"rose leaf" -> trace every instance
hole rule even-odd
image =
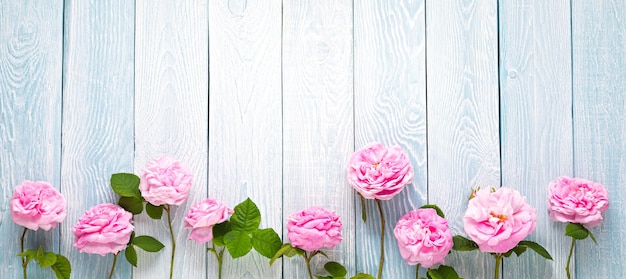
[[[133,174],[127,173],[117,173],[112,175],[110,180],[111,186],[114,192],[123,197],[136,197],[141,199],[141,195],[138,188],[140,181],[139,177]]]
[[[478,245],[473,241],[469,239],[459,235],[455,235],[453,238],[453,249],[457,251],[470,251],[478,249]]]
[[[138,236],[133,239],[131,243],[132,244],[148,252],[157,252],[164,248],[164,245],[156,239],[150,236],[144,235],[140,236]]]
[[[437,205],[433,204],[426,204],[419,208],[431,208],[435,210],[438,216],[442,217],[440,218],[445,218],[445,216],[443,212]]]
[[[125,257],[129,263],[135,267],[137,267],[137,256],[135,248],[131,245],[129,245],[125,250]]]
[[[532,241],[527,241],[523,240],[525,241],[520,241],[519,246],[523,246],[531,249],[536,252],[536,253],[549,260],[553,260],[553,259],[547,250],[543,247],[537,243]]]
[[[71,265],[68,259],[65,257],[57,253],[56,257],[56,261],[51,267],[55,274],[57,278],[58,279],[68,279],[70,278],[71,270]]]
[[[338,262],[330,261],[331,262],[327,262],[324,266],[324,269],[331,275],[334,277],[342,277],[346,276],[347,272],[346,268]]]
[[[149,203],[146,203],[146,212],[150,218],[154,219],[155,220],[159,220],[162,218],[163,210],[163,206],[155,206]]]
[[[271,259],[281,247],[282,242],[278,234],[271,228],[261,230],[257,230],[252,233],[252,245],[255,250],[260,254],[266,257]]]
[[[238,230],[250,233],[257,229],[261,221],[261,215],[259,210],[256,204],[248,197],[246,200],[234,207],[234,213],[231,217],[232,230]]]
[[[42,258],[38,260],[38,263],[41,268],[44,268],[52,266],[57,260],[57,257],[55,253],[51,252],[45,252]]]
[[[133,215],[137,215],[141,213],[143,210],[143,204],[141,200],[136,197],[127,197],[121,196],[118,202],[118,206],[119,205],[127,211],[132,213]]]
[[[236,258],[241,257],[247,254],[252,248],[252,242],[250,236],[246,233],[238,230],[234,230],[227,233],[224,237],[224,242],[227,249],[232,258]]]
[[[566,227],[566,231],[565,235],[568,236],[572,237],[575,239],[581,240],[587,238],[589,234],[589,232],[583,225],[576,223],[568,223]]]

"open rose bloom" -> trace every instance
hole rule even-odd
[[[436,264],[444,264],[444,260],[447,255],[453,246],[453,238],[448,226],[447,220],[437,215],[437,212],[431,208],[423,208],[408,213],[399,219],[394,230],[394,235],[398,243],[399,250],[402,257],[408,264],[413,265],[420,264],[425,268],[429,268]]]
[[[10,201],[10,207],[12,220],[17,224],[25,227],[31,230],[37,230],[40,228],[47,231],[56,226],[56,224],[62,222],[66,216],[66,200],[56,189],[46,182],[40,181],[24,181],[22,184],[16,187]]]
[[[608,197],[608,192],[602,184],[596,183],[585,179],[562,176],[550,183],[548,201],[548,209],[550,213],[550,218],[555,221],[577,223],[590,227],[598,226],[603,219],[601,214],[608,209],[609,204]]]
[[[191,230],[189,237],[189,239],[202,243],[210,241],[213,239],[213,226],[228,220],[229,216],[233,214],[233,210],[229,208],[221,202],[211,199],[206,199],[193,205],[184,219],[185,223],[184,227]]]
[[[158,159],[150,161],[142,171],[139,188],[144,199],[153,205],[158,206],[166,204],[169,205],[180,205],[187,199],[192,183],[192,175],[180,162],[168,157],[163,157]]]
[[[489,189],[483,189],[475,192],[475,197],[470,200],[467,209],[463,218],[464,230],[473,241],[476,242],[481,252],[498,253],[505,253],[514,247],[534,230],[536,225],[536,210],[527,203],[525,197],[515,190],[503,187],[492,193]]]
[[[341,234],[342,224],[338,216],[332,211],[319,207],[312,207],[305,210],[290,215],[287,220],[287,225],[288,237],[292,246],[302,249],[309,252],[317,250],[323,247],[331,248],[340,243],[343,239]]]
[[[349,160],[347,169],[349,182],[355,190],[359,192],[364,198],[369,199],[388,200],[400,192],[408,184],[412,183],[413,173],[413,168],[409,158],[405,152],[398,146],[394,146],[387,148],[380,143],[375,142],[369,144],[362,149],[354,153]]]
[[[131,225],[133,215],[117,205],[106,203],[94,206],[84,213],[75,226],[71,230],[75,237],[74,247],[83,252],[93,254],[99,254],[104,256],[108,253],[116,254],[125,249],[135,226]]]

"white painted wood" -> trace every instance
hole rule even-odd
[[[623,157],[626,152],[626,82],[624,73],[626,69],[626,3],[622,1],[596,1],[592,3],[584,1],[572,1],[573,96],[574,132],[574,175],[603,183],[608,188],[610,205],[601,226],[590,229],[598,241],[598,246],[590,240],[576,241],[576,278],[622,278],[626,272],[626,266],[623,261],[626,256],[626,226],[623,220],[626,218],[626,187],[626,164]]]
[[[118,198],[110,188],[109,181],[112,173],[121,172],[131,172],[133,167],[133,63],[134,55],[133,46],[134,6],[131,1],[118,0],[94,3],[82,1],[65,1],[64,31],[63,108],[63,143],[61,171],[61,188],[68,201],[67,221],[62,226],[61,252],[69,258],[72,264],[72,278],[104,277],[109,274],[113,259],[112,255],[102,256],[95,254],[80,253],[73,247],[74,239],[71,229],[86,210],[99,203],[116,203]],[[116,266],[115,278],[128,278],[131,274],[130,265],[121,259]]]
[[[537,209],[537,228],[527,239],[543,245],[550,253],[555,261],[548,261],[530,250],[520,257],[513,256],[505,260],[503,276],[507,278],[566,278],[565,270],[570,240],[564,237],[564,224],[550,221],[546,209],[549,182],[562,175],[571,176],[573,171],[572,151],[571,44],[569,1],[543,1],[522,0],[518,1],[501,1],[499,9],[500,31],[500,79],[502,175],[503,185],[514,188],[527,198],[528,203]]]
[[[313,274],[326,274],[323,268],[324,263],[330,260],[340,262],[349,270],[349,275],[355,275],[355,240],[354,229],[355,225],[354,192],[346,183],[346,163],[353,150],[354,144],[353,115],[352,44],[352,1],[299,1],[285,2],[283,8],[283,126],[284,159],[283,224],[289,215],[313,206],[320,206],[336,212],[340,217],[344,227],[342,231],[343,239],[341,244],[332,249],[325,248],[321,249],[328,254],[329,260],[319,254],[312,263]],[[308,274],[304,260],[299,258],[284,259],[284,274],[289,274],[288,278],[307,278]],[[285,227],[283,235],[288,235]],[[285,236],[285,243],[289,241]]]
[[[35,2],[31,1],[0,1],[0,170],[0,190],[2,194],[0,208],[0,248],[3,252],[0,262],[4,272],[2,277],[17,278],[22,277],[21,259],[16,256],[20,251],[20,238],[24,228],[12,222],[9,205],[14,188],[25,180],[46,181],[60,190],[61,112],[62,27],[62,1]],[[45,232],[41,230],[36,232],[28,231],[25,241],[25,249],[36,249],[42,244],[47,251],[59,252],[59,228]],[[42,270],[34,263],[28,266],[27,275],[33,278],[54,276],[50,270]]]
[[[163,156],[167,156],[177,159],[194,174],[194,182],[186,202],[179,206],[173,206],[172,217],[176,245],[173,277],[190,279],[206,277],[206,247],[188,239],[189,230],[183,228],[183,218],[193,204],[207,197],[207,137],[208,115],[208,1],[163,1],[141,0],[136,2],[135,55],[135,74],[136,78],[135,103],[135,171],[138,175],[148,161]],[[168,278],[172,247],[166,215],[160,220],[153,220],[145,215],[136,218],[137,235],[146,234],[156,237],[166,246],[160,253],[148,253],[138,250],[139,266],[133,273],[133,278]]]
[[[426,122],[425,1],[354,1],[354,95],[355,149],[360,149],[369,142],[378,141],[387,146],[398,145],[404,149],[411,159],[415,172],[413,184],[408,186],[399,194],[389,201],[382,201],[386,225],[384,278],[413,278],[415,273],[415,268],[405,263],[400,256],[396,242],[392,232],[397,220],[409,211],[416,209],[426,203],[427,191]],[[376,276],[379,264],[381,231],[379,214],[375,202],[367,201],[368,219],[366,225],[361,220],[360,205],[356,205],[356,268],[358,272],[365,272]],[[360,204],[359,198],[355,198],[356,204]]]
[[[261,228],[272,227],[280,234],[282,230],[282,128],[281,87],[281,1],[260,1],[209,1],[209,42],[210,70],[209,177],[209,196],[223,201],[232,207],[249,197],[258,205],[262,215]],[[229,255],[224,260],[224,278],[280,278],[282,273],[280,260],[270,267],[269,260],[252,250],[247,256],[233,260]],[[215,277],[217,273],[216,259],[211,255],[209,261],[208,277]]]
[[[466,235],[462,223],[462,218],[467,206],[467,199],[472,189],[478,186],[487,187],[500,187],[500,164],[498,82],[498,47],[497,0],[464,2],[456,1],[440,1],[427,5],[426,11],[427,31],[427,51],[428,129],[428,193],[429,201],[439,205],[446,214],[453,234]],[[490,256],[474,252],[454,252],[448,256],[446,263],[455,267],[461,277],[468,278],[492,278],[495,260]]]

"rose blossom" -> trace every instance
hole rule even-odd
[[[438,263],[443,264],[446,256],[453,247],[453,242],[452,235],[449,229],[447,220],[437,215],[436,209],[428,208],[423,208],[408,213],[400,218],[397,223],[394,230],[394,234],[397,241],[400,253],[403,259],[411,265],[421,264],[424,268],[429,268]]]
[[[172,205],[180,205],[187,199],[192,183],[192,175],[181,163],[171,158],[163,157],[151,161],[147,163],[146,168],[142,170],[141,178],[139,188],[143,197],[147,201],[153,205],[158,206],[165,204]]]
[[[192,229],[188,239],[194,240],[200,243],[211,241],[213,238],[212,230],[214,225],[226,221],[233,212],[234,211],[221,202],[210,199],[206,199],[193,205],[184,219],[185,221],[185,228]]]
[[[78,221],[78,222],[71,230],[75,237],[74,246],[81,252],[104,255],[111,253],[115,254],[125,249],[132,233],[134,229],[132,223],[132,214],[126,211],[120,206],[108,203],[92,206]]]
[[[40,228],[46,231],[55,228],[56,224],[62,222],[66,216],[66,199],[56,189],[46,182],[40,181],[28,181],[28,179],[14,189],[14,193],[10,201],[10,207],[12,220],[17,224],[36,231]]]
[[[317,250],[323,247],[331,248],[340,243],[343,238],[341,235],[342,224],[338,216],[332,211],[319,207],[312,207],[305,210],[290,215],[287,220],[287,226],[288,236],[292,246],[297,247],[309,252]]]
[[[577,223],[590,227],[598,226],[604,218],[600,214],[608,209],[609,204],[607,191],[602,184],[596,183],[585,179],[563,176],[551,182],[549,187],[548,208],[550,214],[550,218],[555,221]]]
[[[375,142],[369,144],[360,150],[354,153],[349,160],[347,169],[349,182],[355,190],[359,192],[364,198],[369,199],[388,200],[397,194],[408,184],[412,183],[413,173],[413,169],[409,158],[399,146],[394,146],[387,148],[380,143]]]
[[[499,253],[505,253],[514,247],[534,230],[536,223],[536,210],[527,203],[525,197],[515,190],[503,187],[494,192],[489,189],[483,189],[476,192],[476,196],[469,201],[468,207],[463,218],[464,229],[471,239],[476,242],[482,252]]]

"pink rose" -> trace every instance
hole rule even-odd
[[[210,199],[206,199],[193,205],[184,219],[185,221],[185,228],[192,229],[188,239],[194,240],[200,243],[211,241],[213,238],[212,230],[214,225],[228,220],[229,216],[233,214],[233,210],[229,208],[221,202]]]
[[[551,182],[549,187],[548,208],[550,214],[550,218],[555,221],[577,223],[590,227],[598,226],[604,218],[600,214],[608,209],[609,202],[608,199],[608,192],[602,184],[596,183],[585,179],[562,176]]]
[[[341,234],[342,224],[335,212],[319,207],[312,207],[305,210],[295,213],[288,217],[287,224],[288,237],[291,242],[291,245],[309,252],[317,250],[323,247],[331,248],[340,243],[343,239]]]
[[[394,146],[387,148],[380,143],[375,142],[369,144],[362,149],[354,153],[349,160],[347,169],[349,182],[355,190],[359,192],[364,198],[369,199],[388,200],[397,194],[408,184],[412,183],[413,173],[413,169],[409,158],[399,146]]]
[[[117,205],[106,203],[91,207],[78,221],[78,222],[71,230],[75,237],[74,246],[81,252],[104,255],[111,253],[116,254],[125,249],[130,239],[131,234],[135,227],[131,224],[133,215]]]
[[[478,244],[479,248],[482,252],[497,253],[505,253],[514,247],[534,230],[536,225],[536,210],[529,205],[521,194],[515,190],[503,187],[494,192],[489,189],[483,189],[476,192],[476,196],[469,201],[468,207],[463,218],[464,229],[470,238]]]
[[[144,199],[153,205],[158,206],[165,204],[172,205],[180,205],[187,199],[192,183],[192,176],[190,172],[176,160],[167,157],[163,157],[147,163],[146,168],[142,170],[141,178],[139,188]]]
[[[404,260],[411,265],[419,264],[425,268],[429,268],[438,263],[443,265],[445,258],[453,246],[453,240],[452,235],[449,229],[447,220],[437,215],[437,212],[431,208],[425,208],[409,212],[398,220],[394,230],[394,234],[397,241],[400,253]]]
[[[66,199],[56,189],[46,182],[40,181],[25,181],[14,189],[14,193],[10,201],[11,216],[14,222],[31,230],[37,230],[40,228],[46,231],[55,228],[56,224],[62,222],[66,216]]]

